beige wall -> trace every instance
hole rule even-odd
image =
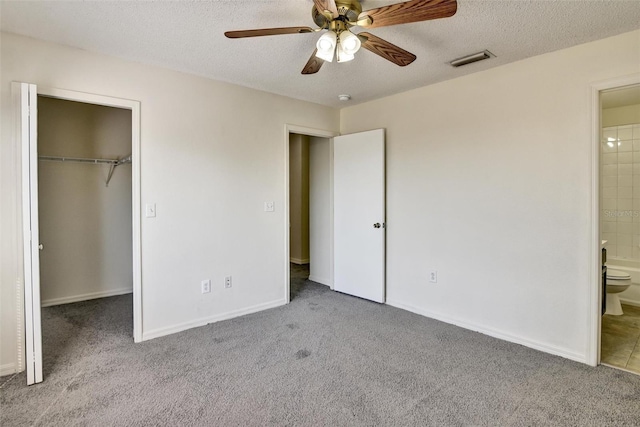
[[[599,236],[590,236],[592,224],[591,192],[593,152],[591,84],[640,72],[640,30],[525,60],[341,110],[341,133],[348,133],[386,127],[387,180],[387,298],[392,305],[580,361],[586,361],[589,344],[590,295],[592,247]],[[428,270],[438,270],[438,284],[428,283]]]
[[[39,161],[39,201],[40,241],[45,247],[40,253],[41,297],[43,306],[123,293],[132,292],[132,218],[131,195],[131,164],[116,167],[108,188],[105,184],[109,166],[63,162]],[[38,151],[40,156],[51,156],[118,159],[131,154],[131,112],[127,110],[42,97],[38,98]]]
[[[19,150],[13,139],[13,112],[10,95],[10,81],[32,82],[43,87],[58,88],[136,100],[141,102],[141,203],[157,203],[157,218],[142,218],[142,332],[145,339],[286,303],[284,218],[285,124],[331,131],[339,129],[339,112],[335,109],[190,75],[14,35],[2,33],[0,43],[1,144],[0,149],[1,198],[0,242],[2,246],[0,352],[0,369],[4,374],[16,369],[18,357],[19,286],[22,282],[19,193]],[[202,295],[200,280],[212,279],[212,293]],[[275,212],[264,212],[264,201],[275,201]],[[233,289],[224,289],[224,278],[233,275]]]
[[[591,207],[592,149],[590,88],[593,83],[638,72],[640,61],[640,32],[638,31],[540,56],[342,110],[339,115],[332,109],[218,82],[2,33],[1,47],[2,143],[2,214],[0,226],[2,253],[0,364],[5,371],[16,362],[16,334],[19,237],[16,187],[19,157],[11,136],[10,81],[26,81],[48,86],[139,100],[142,106],[142,202],[157,202],[158,218],[142,220],[143,274],[143,325],[145,338],[284,303],[284,215],[277,207],[284,206],[284,123],[347,133],[386,127],[387,165],[387,296],[390,304],[584,362],[588,348],[589,278]],[[200,279],[213,278],[213,292],[203,297],[198,286]],[[262,210],[264,200],[275,200],[276,212],[267,213]],[[221,279],[232,273],[235,287],[225,291]],[[428,284],[427,271],[438,269],[438,284]]]
[[[640,104],[606,109],[602,109],[602,119],[601,117],[602,127],[607,127],[625,125],[640,123]]]
[[[289,168],[290,178],[290,261],[297,264],[308,264],[310,259],[309,250],[309,137],[305,135],[294,134],[290,134],[290,146],[289,150],[290,162]]]

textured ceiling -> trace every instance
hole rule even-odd
[[[337,94],[346,93],[352,95],[351,105],[431,84],[544,53],[640,28],[640,1],[603,0],[593,1],[459,0],[457,14],[451,18],[372,29],[372,33],[417,55],[417,61],[406,67],[399,67],[363,49],[348,63],[326,63],[317,74],[301,76],[300,72],[314,49],[318,33],[273,36],[248,39],[226,39],[223,34],[227,30],[290,26],[315,26],[311,18],[312,0],[236,0],[232,1],[139,1],[51,2],[1,1],[1,30],[137,61],[160,66],[334,107],[346,106],[337,99]],[[495,54],[495,58],[455,69],[447,65],[450,60],[486,49]],[[362,2],[364,10],[397,2],[367,0]]]

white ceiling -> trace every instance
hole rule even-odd
[[[337,94],[352,94],[351,104],[360,103],[548,52],[640,28],[640,2],[619,0],[536,1],[518,0],[459,0],[457,14],[451,18],[372,29],[372,33],[417,55],[417,60],[406,67],[399,67],[363,49],[348,63],[326,63],[316,75],[300,75],[301,70],[312,53],[319,33],[300,34],[228,40],[222,33],[229,30],[290,26],[315,26],[311,18],[312,0],[220,0],[195,2],[130,1],[62,2],[40,1],[1,1],[0,29],[7,31],[144,63],[156,65],[334,107],[346,106],[337,99]],[[447,65],[450,60],[486,49],[495,54],[495,58],[455,69]],[[397,2],[367,0],[362,2],[364,10]]]

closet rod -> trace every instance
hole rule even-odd
[[[48,161],[71,162],[80,163],[99,164],[103,164],[110,165],[109,171],[107,176],[105,185],[108,187],[110,181],[113,175],[115,168],[120,165],[127,164],[131,163],[131,155],[129,155],[120,159],[98,159],[69,157],[47,156],[39,156],[38,159]]]
[[[72,162],[83,163],[100,164],[119,165],[131,162],[131,156],[128,156],[121,159],[110,159],[88,158],[65,157],[51,156],[38,156],[39,160],[51,161]]]

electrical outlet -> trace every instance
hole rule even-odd
[[[431,270],[429,273],[429,282],[433,283],[437,283],[437,271],[435,270]]]
[[[203,294],[212,292],[211,291],[211,280],[208,279],[206,280],[201,281],[201,293]]]
[[[225,288],[231,288],[232,286],[232,277],[230,276],[226,276],[225,279]]]

